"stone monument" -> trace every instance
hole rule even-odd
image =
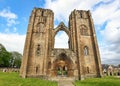
[[[62,21],[55,29],[54,26],[54,14],[52,10],[48,9],[38,8],[34,8],[30,17],[28,27],[25,44],[24,49],[23,57],[20,71],[20,75],[24,78],[29,77],[36,77],[40,78],[51,79],[57,77],[71,77],[77,80],[81,80],[86,78],[95,77],[101,77],[102,73],[101,68],[101,64],[99,50],[96,35],[93,20],[90,11],[80,10],[73,10],[69,16],[69,22],[68,28]],[[69,39],[68,43],[69,47],[68,49],[54,48],[55,36],[60,30],[67,32],[65,33],[68,35]]]

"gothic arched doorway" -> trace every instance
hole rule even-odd
[[[52,75],[56,76],[60,76],[69,77],[73,76],[73,67],[72,69],[73,65],[72,67],[73,63],[72,60],[64,53],[59,54],[58,56],[54,61],[53,66],[54,74]]]

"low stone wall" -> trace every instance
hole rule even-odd
[[[18,68],[0,68],[0,71],[3,72],[19,72],[20,69]]]

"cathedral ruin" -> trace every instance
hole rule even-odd
[[[41,78],[50,79],[58,77],[64,77],[68,78],[71,77],[76,80],[81,80],[86,78],[95,77],[101,77],[102,73],[101,68],[101,64],[99,50],[96,35],[93,20],[90,11],[80,10],[73,10],[69,16],[68,27],[62,22],[55,28],[54,27],[54,14],[52,10],[48,9],[38,8],[34,8],[32,11],[29,21],[24,50],[22,62],[20,71],[20,75],[24,78],[29,77],[36,77]],[[69,39],[68,43],[69,47],[68,49],[60,48],[54,48],[55,38],[56,34],[60,31],[64,31],[68,35]]]

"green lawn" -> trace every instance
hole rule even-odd
[[[19,77],[19,74],[17,73],[12,72],[14,73],[6,73],[0,72],[0,86],[57,86],[57,82],[47,81],[49,80],[43,80],[36,78],[24,78],[26,79]],[[120,86],[120,78],[110,77],[105,77],[103,78],[96,78],[88,79],[81,81],[75,81],[75,86]]]
[[[0,72],[0,86],[57,86],[57,82],[47,81],[49,80],[43,80],[36,78],[26,78],[26,79],[19,77],[19,74],[17,73],[6,73]]]
[[[75,84],[77,86],[120,86],[120,78],[110,77],[106,77],[102,78],[96,78],[88,79],[81,81],[76,81]]]

